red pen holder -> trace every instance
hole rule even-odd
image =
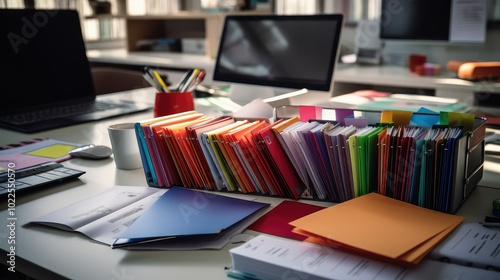
[[[425,62],[426,64],[426,58],[428,58],[424,55],[417,54],[413,54],[408,57],[408,67],[411,72],[416,72],[418,66],[423,65]]]
[[[154,110],[154,117],[159,117],[178,113],[195,110],[194,99],[192,92],[171,92],[167,93],[163,92],[157,92],[155,97]]]

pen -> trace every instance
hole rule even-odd
[[[162,89],[166,92],[170,92],[167,86],[159,74],[156,70],[153,70],[153,73],[156,79],[160,84]]]
[[[184,85],[187,81],[191,75],[193,71],[193,69],[189,69],[191,70],[186,71],[179,81],[177,86],[176,90],[180,92],[180,90]]]
[[[500,217],[486,216],[485,215],[484,222],[496,222],[500,223]]]
[[[143,74],[143,78],[153,87],[158,91],[163,91],[160,85],[157,83],[155,81],[147,71],[146,68]]]
[[[188,91],[193,91],[203,80],[205,76],[205,72],[204,70],[200,70],[199,74],[196,77],[194,82],[189,86]]]
[[[144,66],[144,71],[143,75],[146,80],[149,83],[159,91],[164,91],[162,88],[161,84],[159,83],[153,74],[151,69],[147,66],[145,68]]]
[[[480,224],[486,227],[496,228],[500,228],[500,222],[480,222]]]
[[[195,68],[187,81],[183,85],[181,89],[180,88],[180,92],[182,92],[186,91],[196,78],[200,71],[200,69]]]

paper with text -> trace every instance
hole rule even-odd
[[[167,189],[156,189],[147,187],[125,186],[115,186],[103,192],[84,200],[77,202],[38,218],[31,222],[51,226],[66,230],[77,231],[99,242],[110,245],[116,240],[117,236],[127,228],[153,204]]]
[[[429,260],[425,260],[416,267],[409,269],[366,258],[314,244],[292,240],[287,240],[270,236],[260,235],[240,246],[230,250],[233,263],[233,270],[245,274],[254,275],[259,279],[349,279],[353,280],[364,279],[403,279],[407,280],[416,279],[498,279],[498,272]]]

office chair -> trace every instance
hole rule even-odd
[[[94,83],[95,90],[98,95],[140,88],[144,88],[150,86],[144,79],[141,72],[132,70],[109,67],[93,67],[91,70]]]

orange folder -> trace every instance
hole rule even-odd
[[[165,141],[169,150],[176,168],[180,175],[183,186],[192,188],[195,187],[201,188],[202,183],[199,177],[192,173],[190,166],[193,166],[189,163],[193,160],[193,150],[187,147],[187,133],[185,127],[204,122],[210,119],[211,117],[204,116],[197,119],[171,125],[163,126],[163,132],[165,136]]]
[[[444,213],[424,208],[375,193],[370,193],[330,207],[289,223],[296,228],[295,232],[305,234],[310,237],[308,241],[320,243],[372,257],[376,256],[384,260],[389,260],[402,265],[409,266],[417,264],[443,239],[450,233],[463,221],[463,217]]]
[[[262,119],[261,121],[254,121],[238,128],[232,130],[225,134],[227,145],[227,150],[232,160],[233,164],[234,172],[240,175],[239,179],[243,181],[241,184],[245,185],[249,192],[258,192],[265,193],[261,184],[263,183],[260,171],[258,170],[248,149],[247,140],[244,135],[250,134],[250,132],[263,127],[268,123]]]
[[[251,130],[251,128],[254,124],[254,122],[247,122],[238,127],[232,129],[218,134],[216,134],[219,146],[224,157],[230,170],[238,185],[244,193],[248,193],[255,192],[255,189],[253,188],[248,175],[245,167],[243,167],[234,151],[230,143],[233,140],[228,136],[240,131],[244,131]]]

